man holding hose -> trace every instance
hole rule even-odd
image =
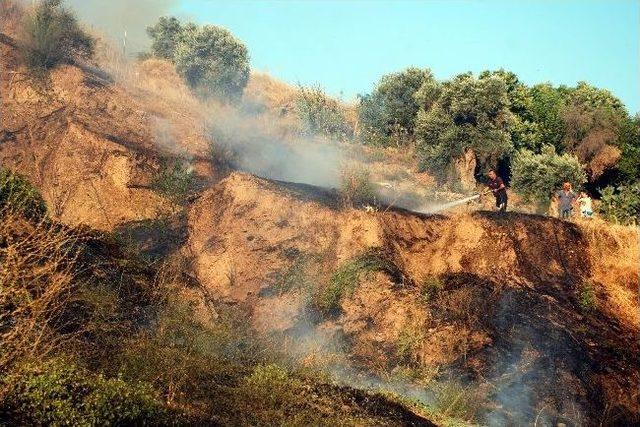
[[[506,188],[502,179],[499,177],[494,169],[490,169],[487,175],[489,179],[487,185],[491,191],[494,195],[496,200],[496,207],[499,212],[505,212],[507,207],[507,195]]]

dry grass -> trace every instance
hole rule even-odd
[[[640,312],[638,308],[638,289],[640,278],[640,240],[638,227],[612,224],[597,218],[587,220],[577,220],[589,243],[586,255],[590,258],[594,281],[603,285],[608,295],[608,301],[613,315],[620,318],[633,328],[637,328],[640,323]]]
[[[292,108],[298,95],[298,89],[274,78],[265,73],[257,72],[253,72],[250,77],[249,81],[244,91],[243,99],[247,102],[263,105],[269,109],[280,109],[285,112]]]
[[[0,340],[2,344],[0,351],[0,371],[16,359],[36,355],[42,357],[51,352],[69,339],[72,335],[61,335],[56,332],[65,327],[63,313],[77,289],[74,277],[74,264],[78,255],[76,243],[80,237],[76,230],[56,227],[44,221],[34,224],[26,221],[22,215],[9,211],[5,211],[0,214],[2,220],[0,224],[0,299]]]

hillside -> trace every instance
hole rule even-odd
[[[212,157],[218,139],[209,129],[230,122],[229,106],[207,103],[191,95],[170,64],[153,58],[110,73],[110,77],[68,64],[55,67],[44,82],[29,75],[14,47],[0,42],[0,166],[25,176],[41,193],[53,222],[67,231],[86,226],[96,230],[77,273],[93,263],[110,266],[107,273],[91,272],[90,277],[120,278],[112,304],[131,322],[120,337],[134,350],[113,347],[108,355],[81,357],[79,365],[114,378],[123,373],[126,381],[149,383],[153,404],[184,417],[184,423],[239,424],[269,424],[430,425],[456,422],[494,424],[631,425],[640,421],[638,267],[639,251],[636,227],[613,226],[600,220],[573,222],[515,212],[499,215],[485,211],[446,215],[423,215],[380,202],[371,210],[346,205],[335,188],[262,178]],[[252,77],[247,96],[267,112],[244,125],[248,128],[271,122],[265,135],[287,135],[287,145],[298,123],[277,111],[291,108],[292,89],[259,75]],[[40,226],[29,219],[3,212],[2,257],[11,254],[10,243]],[[158,178],[171,165],[183,163],[194,176],[187,191],[179,196],[158,186]],[[373,161],[367,164],[389,175],[406,169],[399,154],[397,162]],[[141,282],[150,295],[138,291],[134,306],[128,305],[126,294]],[[311,139],[297,148],[315,147],[323,155],[329,145]],[[104,367],[110,358],[124,358],[120,372]],[[23,422],[14,406],[0,417]],[[161,290],[158,279],[169,270],[171,278]],[[154,303],[148,317],[134,317],[149,304]],[[229,138],[247,139],[232,126]],[[430,179],[416,173],[405,181]]]

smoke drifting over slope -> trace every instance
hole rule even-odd
[[[344,149],[336,143],[319,138],[285,135],[286,130],[274,123],[269,116],[255,115],[230,107],[221,107],[214,110],[209,128],[214,142],[214,151],[219,150],[219,154],[239,169],[266,178],[314,185],[324,187],[337,187],[339,183],[339,175],[340,167],[346,157]]]
[[[67,4],[76,11],[81,21],[104,33],[110,38],[117,41],[122,47],[125,31],[127,35],[127,53],[136,53],[146,49],[151,44],[146,34],[146,27],[155,23],[160,16],[171,14],[172,8],[180,2],[176,0],[138,0],[134,1],[120,0],[112,0],[107,2],[100,0],[67,0]]]

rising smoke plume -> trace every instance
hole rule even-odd
[[[173,9],[180,2],[176,0],[137,0],[133,1],[123,0],[67,0],[66,4],[74,10],[82,22],[105,34],[109,38],[119,45],[123,46],[126,31],[127,54],[132,55],[146,50],[150,46],[150,41],[146,34],[146,27],[155,23],[159,17],[172,14]]]

